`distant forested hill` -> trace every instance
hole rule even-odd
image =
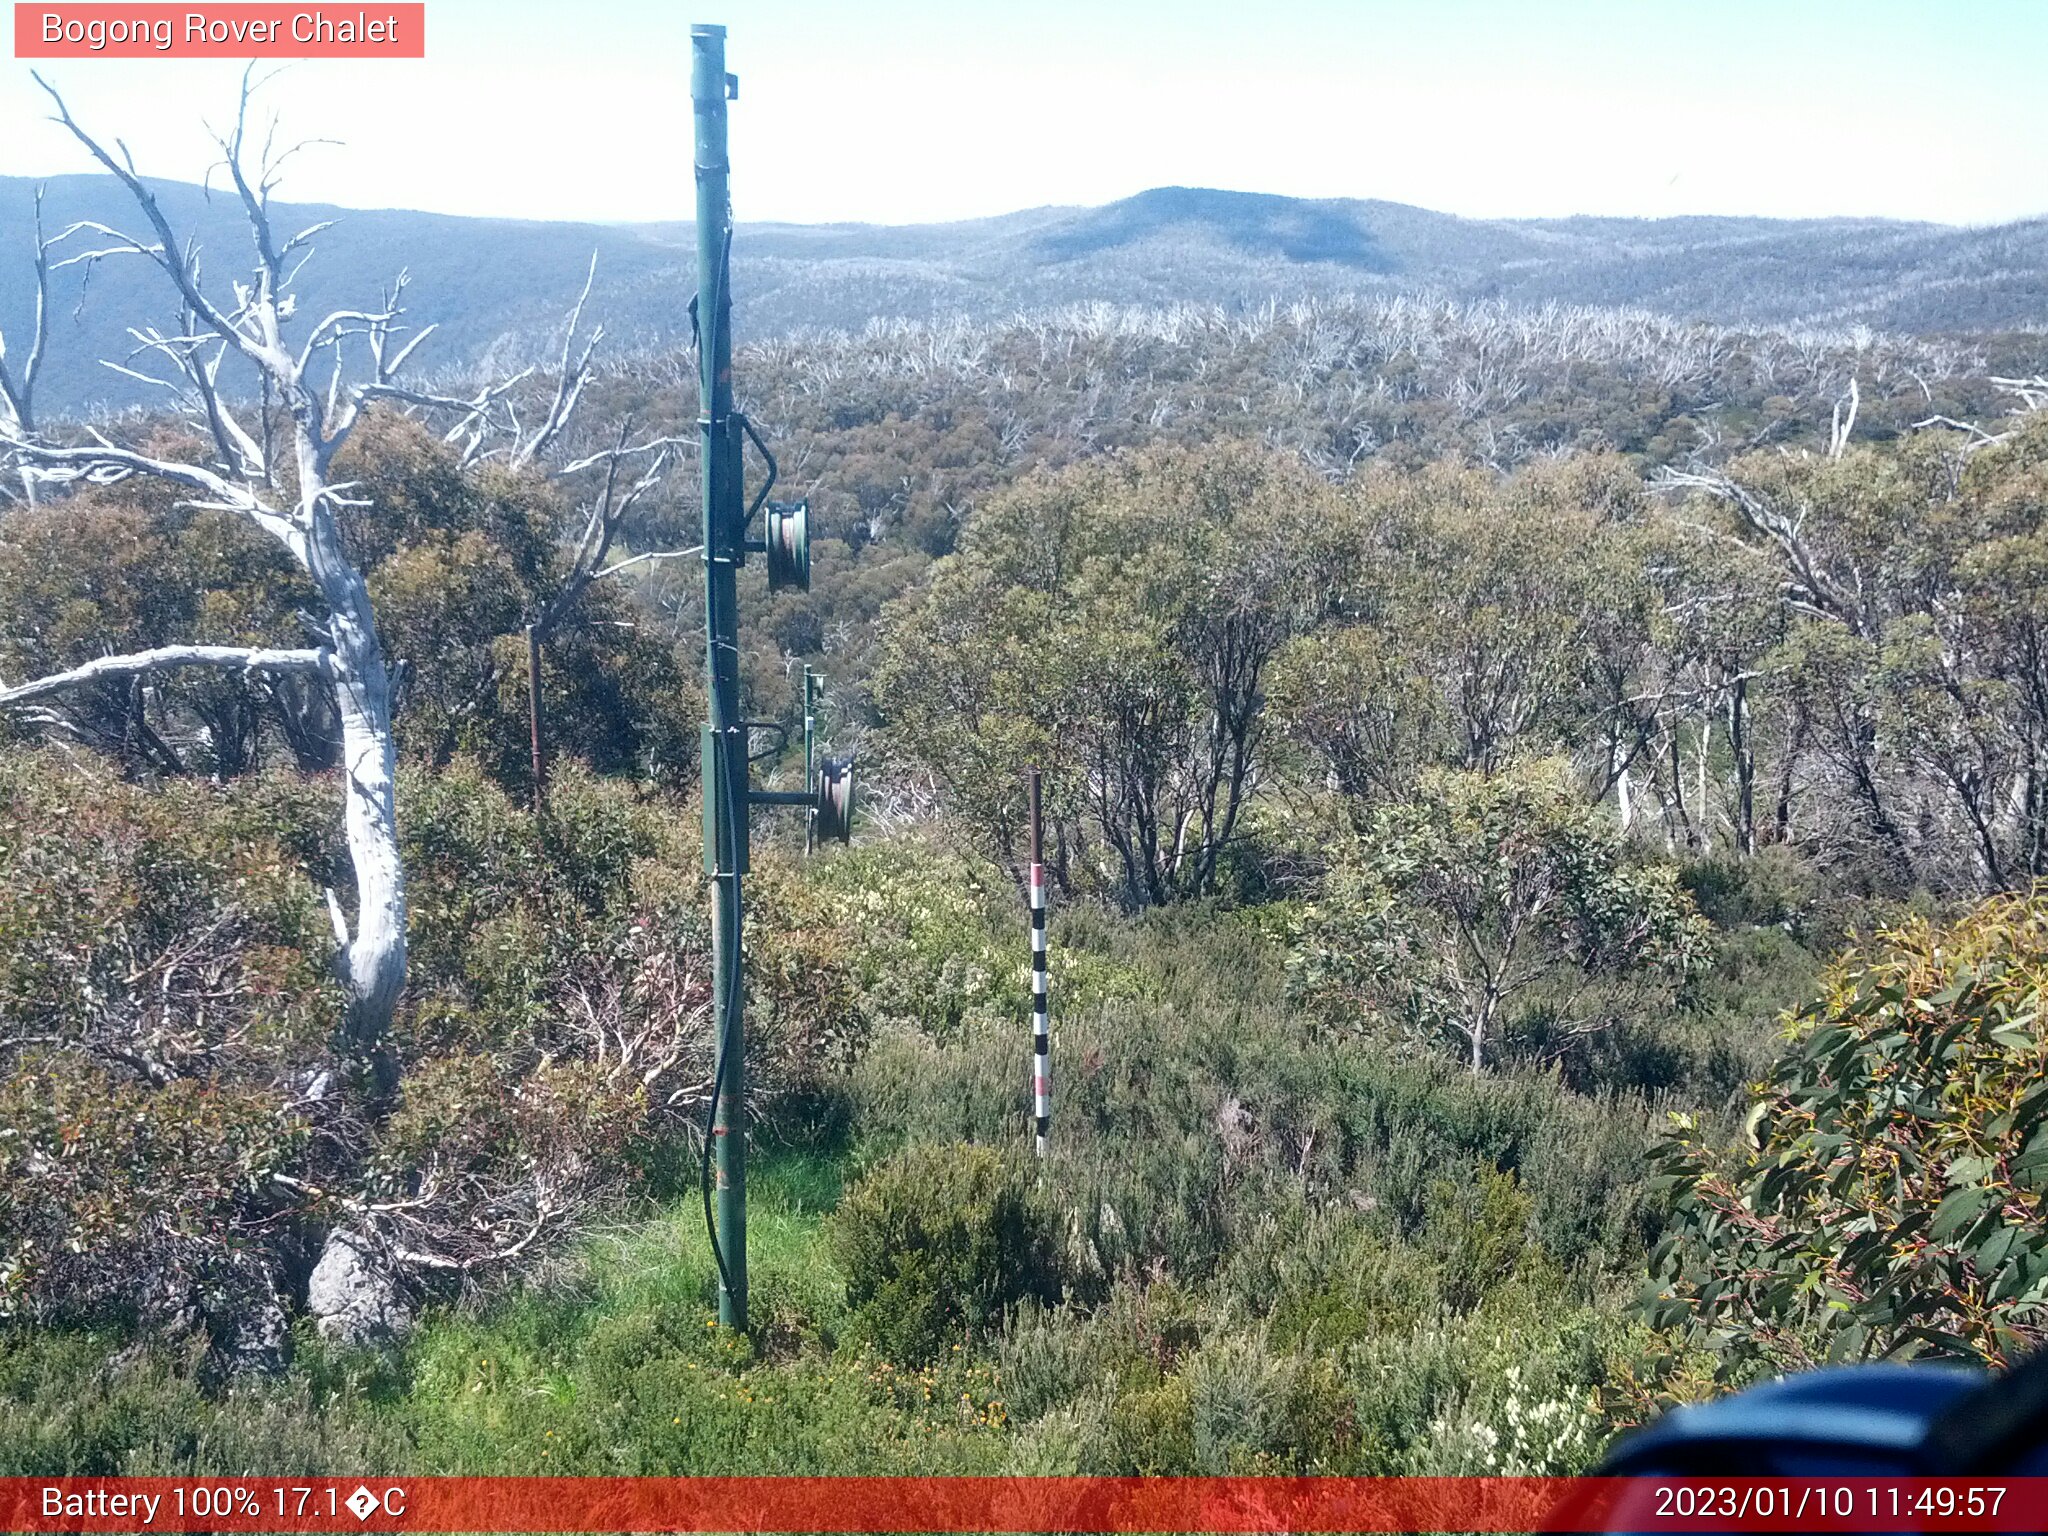
[[[1914,332],[2048,329],[2048,218],[1979,229],[1862,219],[1786,221],[1736,218],[1471,220],[1383,201],[1317,200],[1163,187],[1097,209],[1048,208],[959,223],[917,226],[742,224],[736,241],[738,327],[752,337],[814,327],[857,329],[873,318],[990,318],[1083,302],[1243,306],[1338,293],[1430,292],[1454,298],[1626,306],[1724,323],[1873,328]],[[663,348],[684,331],[695,258],[688,224],[606,226],[278,205],[277,222],[292,229],[335,218],[302,282],[308,311],[369,302],[401,267],[411,272],[414,315],[441,325],[424,358],[452,373],[539,357],[595,251],[599,270],[592,308],[624,350]],[[135,403],[145,388],[97,364],[133,350],[125,326],[166,319],[161,281],[134,259],[61,273],[42,403],[51,412]],[[0,176],[0,330],[23,337],[29,313],[33,181]],[[188,184],[153,183],[174,227],[196,231],[221,289],[241,272],[246,236],[232,203]],[[43,219],[52,232],[82,218],[134,227],[132,211],[110,177],[72,176],[49,180]]]

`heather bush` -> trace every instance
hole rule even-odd
[[[291,1196],[274,1180],[318,1159],[309,1122],[288,1107],[326,1058],[340,998],[324,967],[330,944],[315,892],[279,846],[218,814],[219,792],[187,780],[158,792],[123,783],[105,770],[30,753],[0,757],[0,1313],[44,1321],[144,1320],[159,1328],[204,1328],[231,1350],[278,1325],[277,1276],[292,1260]]]
[[[1057,1255],[1050,1216],[1019,1165],[994,1148],[959,1145],[913,1145],[876,1166],[851,1188],[831,1222],[836,1255],[847,1276],[849,1335],[899,1365],[923,1365],[956,1341],[970,1342],[1000,1326],[1006,1311],[1028,1298],[1056,1300],[1060,1293]]]

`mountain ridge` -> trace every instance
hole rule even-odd
[[[1788,220],[1710,215],[1639,219],[1592,215],[1520,220],[1474,219],[1377,199],[1313,199],[1200,187],[1157,187],[1099,207],[1054,206],[932,224],[742,222],[735,231],[737,329],[747,338],[895,320],[989,319],[1080,302],[1241,305],[1337,294],[1410,292],[1463,300],[1622,306],[1732,326],[1851,326],[1921,332],[2048,329],[2048,217],[1980,227],[1858,217]],[[334,218],[302,280],[302,316],[372,300],[402,267],[410,271],[415,319],[442,327],[424,355],[444,374],[542,358],[595,253],[599,267],[589,310],[626,350],[672,347],[686,336],[695,263],[688,222],[602,223],[498,218],[278,202],[272,218],[293,229]],[[43,409],[61,414],[136,404],[148,391],[97,362],[133,352],[125,327],[166,318],[163,279],[128,257],[56,274]],[[0,179],[0,331],[21,338],[30,318],[33,189],[46,186],[45,227],[53,231],[80,219],[133,224],[122,188],[108,175]],[[175,229],[195,233],[209,255],[206,279],[223,290],[241,268],[246,232],[233,199],[186,183],[151,181]]]

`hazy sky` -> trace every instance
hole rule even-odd
[[[742,219],[932,221],[1053,203],[1098,204],[1162,183],[1403,201],[1468,215],[1873,214],[1979,223],[2048,212],[2048,0],[903,0],[428,0],[425,61],[296,63],[267,93],[292,134],[344,140],[299,157],[280,195],[296,200],[542,218],[649,219],[688,217],[688,23],[722,20],[742,89],[731,120],[736,210]],[[228,111],[239,66],[207,60],[60,60],[45,66],[87,126],[126,139],[144,173],[197,180],[210,158],[200,122]],[[90,170],[81,150],[46,122],[25,62],[0,60],[0,175]]]

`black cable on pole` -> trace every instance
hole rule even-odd
[[[720,1019],[714,1059],[714,1079],[703,1131],[700,1167],[700,1193],[707,1232],[721,1286],[727,1294],[732,1294],[732,1281],[718,1234],[713,1204],[712,1156],[718,1110],[723,1095],[727,1044],[730,1038],[736,1009],[740,1006],[740,985],[744,974],[739,944],[730,944],[731,957],[727,980],[725,1015]],[[737,825],[730,795],[726,797],[727,842],[734,851],[734,866],[730,876],[734,884],[734,909],[739,911],[741,894],[737,854]],[[746,1134],[742,1123],[739,1134]]]

